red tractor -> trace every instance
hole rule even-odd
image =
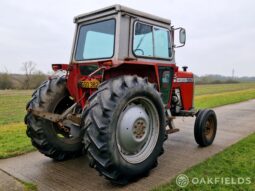
[[[73,45],[70,64],[53,64],[52,68],[56,72],[32,94],[32,98],[27,105],[27,113],[25,120],[27,127],[27,134],[31,139],[33,145],[42,153],[56,160],[64,160],[78,156],[86,152],[90,161],[90,165],[112,182],[118,184],[125,184],[146,174],[153,168],[157,166],[157,158],[164,152],[163,143],[167,138],[167,134],[179,131],[173,127],[173,118],[180,116],[196,116],[194,132],[196,142],[203,147],[212,144],[216,133],[217,123],[215,112],[207,109],[196,112],[193,106],[194,88],[194,81],[193,74],[187,71],[187,66],[180,70],[175,62],[175,48],[184,46],[186,37],[184,28],[174,28],[169,20],[165,19],[119,5],[116,5],[75,17],[76,29]],[[174,40],[176,35],[180,37],[177,46]]]

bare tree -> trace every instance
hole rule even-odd
[[[25,73],[25,78],[23,82],[23,85],[22,85],[24,89],[29,89],[31,86],[33,75],[33,74],[36,70],[36,63],[32,61],[26,61],[28,62],[24,62],[23,65],[22,69]]]

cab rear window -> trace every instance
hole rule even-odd
[[[115,22],[114,18],[109,20],[103,21],[91,24],[81,26],[79,30],[79,34],[78,39],[75,56],[76,61],[84,60],[99,59],[106,58],[110,58],[113,56],[114,52],[115,27]]]

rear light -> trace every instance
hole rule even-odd
[[[52,67],[53,71],[56,71],[61,69],[62,68],[60,64],[52,64]]]
[[[52,67],[53,71],[57,72],[55,71],[59,70],[68,70],[69,65],[67,64],[52,64]]]
[[[112,66],[112,61],[110,60],[111,61],[106,61],[101,63],[102,65],[107,66]]]

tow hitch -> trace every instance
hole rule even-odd
[[[30,112],[34,115],[50,121],[54,123],[57,123],[59,127],[63,129],[65,132],[69,132],[69,129],[65,127],[64,122],[65,124],[65,120],[67,120],[71,121],[74,125],[79,126],[80,126],[81,120],[80,114],[76,114],[72,112],[73,110],[77,105],[77,103],[74,103],[73,105],[64,112],[62,114],[58,114],[42,111],[40,111],[32,109],[28,109],[28,112]]]

